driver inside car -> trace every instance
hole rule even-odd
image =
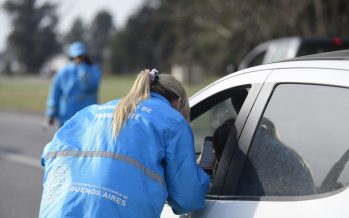
[[[206,137],[205,139],[205,143],[201,153],[197,161],[200,166],[205,169],[205,171],[212,175],[213,175],[217,165],[221,158],[224,148],[224,147],[231,132],[234,127],[235,129],[235,119],[231,118],[229,119],[228,119],[215,129],[214,133],[213,133],[212,137]],[[212,146],[211,150],[206,147],[208,146]],[[207,142],[208,139],[211,142]],[[212,143],[211,145],[209,144]]]

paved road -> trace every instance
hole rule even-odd
[[[40,158],[43,148],[50,140],[54,134],[55,128],[50,128],[44,131],[42,127],[43,117],[38,115],[14,113],[8,112],[0,112],[0,218],[37,218],[38,214],[42,188],[42,180],[43,170],[40,165]]]

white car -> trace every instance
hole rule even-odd
[[[307,55],[346,49],[349,49],[349,41],[347,38],[331,37],[320,37],[305,38],[297,36],[288,37],[273,39],[262,43],[258,45],[254,48],[245,56],[241,62],[238,67],[239,70],[258,65],[280,61],[291,58]]]
[[[232,217],[243,218],[327,218],[331,217],[348,218],[349,184],[349,49],[337,52],[325,53],[312,56],[307,56],[287,61],[249,68],[229,75],[211,84],[190,98],[192,125],[196,141],[196,149],[200,152],[205,136],[211,136],[219,125],[229,118],[235,119],[235,130],[231,132],[226,142],[221,159],[212,174],[212,187],[207,194],[205,208],[200,211],[181,215],[181,217],[224,218]],[[161,217],[176,217],[171,211],[170,207],[166,206]]]

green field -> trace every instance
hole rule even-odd
[[[50,79],[38,77],[20,77],[0,77],[0,110],[5,111],[30,112],[37,113],[43,113],[45,109],[46,99],[48,94],[50,83]],[[101,103],[124,96],[130,88],[135,77],[135,75],[130,76],[107,76],[102,79],[99,96]],[[215,80],[215,78],[210,78],[199,84],[191,85],[184,85],[189,96],[193,94],[211,82]]]

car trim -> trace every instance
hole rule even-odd
[[[335,195],[340,193],[348,189],[349,185],[349,184],[339,189],[329,192],[322,193],[309,195],[291,196],[247,196],[237,195],[213,196],[209,196],[211,197],[206,199],[217,200],[230,200],[251,201],[299,201],[310,200],[319,199]]]

